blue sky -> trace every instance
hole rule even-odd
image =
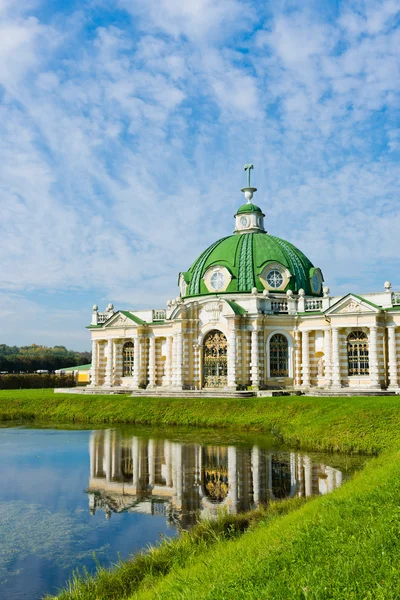
[[[0,342],[12,344],[63,344],[76,349],[90,348],[86,329],[94,302],[103,310],[110,300],[118,308],[161,308],[178,293],[177,278],[207,245],[234,230],[233,214],[242,201],[240,189],[244,184],[243,164],[253,162],[257,202],[265,209],[267,230],[298,245],[323,272],[332,293],[380,291],[386,278],[400,291],[399,248],[399,160],[400,0],[310,1],[192,0],[186,3],[176,0],[23,0],[0,0],[0,257]]]

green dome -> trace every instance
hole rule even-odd
[[[290,289],[296,294],[302,287],[307,295],[322,296],[320,284],[318,293],[312,291],[310,279],[317,270],[303,253],[289,242],[263,232],[238,235],[235,234],[217,241],[204,251],[192,265],[188,271],[182,274],[187,285],[185,297],[210,294],[203,280],[205,274],[209,268],[218,266],[225,267],[230,273],[232,278],[224,293],[242,293],[251,292],[254,286],[261,292],[265,289],[259,277],[262,272],[266,273],[268,264],[278,263],[288,270],[291,275],[285,288],[279,291],[283,293]]]
[[[262,213],[262,212],[261,208],[251,203],[247,203],[245,204],[244,204],[238,209],[237,214],[245,213],[249,213],[256,212]]]

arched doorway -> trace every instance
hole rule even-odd
[[[225,335],[220,331],[216,330],[212,330],[205,336],[203,346],[203,375],[204,387],[208,388],[223,387],[227,385],[227,340]]]

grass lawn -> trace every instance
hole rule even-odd
[[[400,397],[334,398],[295,397],[234,399],[155,399],[120,396],[86,396],[54,394],[49,390],[0,391],[0,420],[95,423],[131,423],[232,428],[273,432],[280,440],[301,448],[376,454],[354,478],[328,496],[284,502],[247,515],[225,516],[215,523],[204,523],[175,541],[163,544],[148,554],[122,564],[113,571],[101,570],[96,577],[76,578],[59,598],[63,600],[172,598],[187,599],[207,598],[211,599],[360,599],[387,600],[400,598]]]

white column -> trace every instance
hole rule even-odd
[[[371,383],[370,387],[375,388],[380,388],[379,381],[378,365],[377,346],[377,326],[370,326],[369,353],[369,366]]]
[[[171,339],[172,346],[171,355],[171,382],[172,386],[176,386],[176,367],[177,345],[177,335],[178,334],[174,333]]]
[[[309,331],[303,331],[302,334],[302,387],[307,388],[310,386],[309,373]]]
[[[342,472],[338,470],[335,471],[336,479],[336,487],[340,487],[342,484]]]
[[[398,376],[398,365],[397,361],[396,338],[396,330],[395,325],[388,326],[388,356],[389,378],[389,389],[398,389],[399,385]]]
[[[171,361],[172,347],[171,349],[172,343],[172,336],[167,336],[166,339],[166,355],[165,366],[164,385],[167,386],[171,385]]]
[[[228,446],[228,481],[230,489],[230,493],[232,509],[232,513],[236,513],[237,509],[237,466],[236,447]]]
[[[324,366],[325,386],[330,387],[332,382],[331,367],[331,347],[330,330],[326,329],[324,332],[324,356],[325,368]]]
[[[133,339],[134,349],[134,358],[133,379],[133,383],[136,388],[139,386],[140,363],[140,346],[139,339],[136,335]]]
[[[251,383],[253,387],[258,388],[259,386],[259,358],[258,335],[258,331],[255,327],[251,333]]]
[[[111,386],[112,384],[113,359],[113,342],[112,338],[107,340],[106,353],[106,370],[105,377],[104,386]]]
[[[183,350],[183,336],[182,332],[177,332],[176,337],[176,378],[175,385],[180,388],[182,387],[182,372]]]
[[[96,340],[92,340],[92,360],[91,364],[90,383],[91,386],[96,386],[98,383],[98,343]]]
[[[149,354],[148,377],[149,382],[147,388],[154,388],[156,384],[156,344],[155,346],[156,338],[152,334],[150,338]]]
[[[297,387],[301,386],[301,340],[300,331],[296,329],[295,332],[295,337],[294,360],[294,385]]]
[[[341,387],[340,363],[339,340],[339,331],[337,327],[333,327],[332,330],[332,387]]]
[[[227,368],[228,374],[227,379],[228,387],[237,388],[236,379],[236,332],[233,323],[233,327],[230,332],[228,340],[228,347]]]

